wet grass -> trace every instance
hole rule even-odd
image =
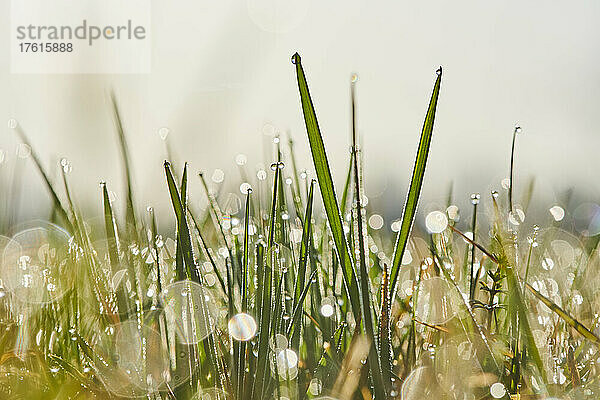
[[[70,167],[66,159],[61,161],[62,190],[50,177],[34,150],[30,155],[49,191],[54,208],[49,222],[33,222],[9,237],[1,235],[0,310],[0,399],[62,399],[125,398],[214,400],[219,399],[500,399],[539,398],[592,399],[599,398],[598,343],[600,268],[596,238],[561,229],[566,210],[554,205],[548,228],[528,230],[524,220],[531,192],[518,193],[513,186],[517,127],[509,154],[510,176],[507,188],[473,199],[472,217],[463,221],[450,193],[447,206],[420,218],[418,206],[429,157],[438,100],[443,108],[442,69],[434,75],[433,89],[418,144],[407,197],[399,200],[394,232],[380,222],[383,218],[366,201],[362,170],[370,155],[361,153],[356,132],[356,77],[351,80],[352,127],[346,183],[340,192],[335,190],[325,144],[326,133],[320,130],[302,59],[295,53],[293,60],[314,174],[299,169],[290,137],[286,153],[278,136],[273,143],[276,156],[270,169],[253,171],[239,161],[242,183],[239,195],[222,193],[222,178],[212,182],[201,172],[198,179],[185,163],[180,171],[168,159],[164,164],[165,179],[156,187],[169,193],[176,230],[163,235],[153,209],[136,205],[126,135],[115,97],[111,96],[126,185],[124,219],[117,219],[108,183],[102,183],[98,201],[104,213],[100,224],[88,221],[71,199],[68,181]],[[204,191],[207,209],[195,209],[188,190],[193,184]],[[488,206],[490,226],[481,223],[479,203]],[[315,207],[315,197],[320,195],[325,213],[322,217]],[[31,149],[26,134],[18,127],[18,136]],[[2,222],[6,233],[18,230],[8,222]]]

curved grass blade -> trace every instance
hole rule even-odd
[[[342,219],[333,183],[331,172],[318,122],[299,54],[295,53],[291,59],[295,65],[298,85],[305,123],[311,150],[314,165],[327,217],[338,257],[342,268],[345,287],[348,292],[353,312],[356,316],[360,315],[360,306],[356,273],[344,233]]]
[[[65,208],[62,204],[46,172],[43,167],[37,154],[34,150],[22,129],[18,125],[16,131],[21,141],[31,149],[31,157],[39,172],[41,174],[45,184],[52,198],[55,210],[58,212],[63,221],[66,226],[65,226],[69,232],[74,233],[74,228],[68,216],[68,214]]]
[[[354,244],[355,252],[358,247],[357,253],[359,260],[359,279],[363,321],[364,332],[370,343],[371,348],[368,355],[368,361],[369,367],[373,381],[373,386],[376,398],[386,398],[386,385],[383,379],[377,345],[374,334],[375,333],[371,310],[370,291],[370,280],[367,268],[365,245],[365,239],[366,233],[363,224],[365,223],[363,214],[361,178],[359,171],[359,162],[356,129],[355,96],[355,81],[353,80],[351,84],[352,144],[352,151],[355,162],[353,164],[354,186],[354,193],[356,208],[356,228]]]
[[[126,221],[137,232],[137,228],[135,212],[133,201],[132,181],[129,155],[128,148],[119,109],[114,92],[111,92],[110,96],[118,135],[121,153],[124,165],[125,172],[127,196],[126,199]]]
[[[509,201],[510,213],[513,213],[513,192],[514,184],[513,186],[514,178],[514,162],[515,148],[516,138],[517,134],[521,131],[521,126],[516,126],[513,133],[512,140],[511,152],[510,165],[510,178],[508,191]]]
[[[346,213],[347,201],[350,185],[352,174],[354,158],[354,156],[352,152],[350,154],[350,158],[347,172],[346,179],[343,192],[342,193],[341,203],[340,205],[342,218]]]
[[[534,296],[538,299],[554,312],[569,325],[579,333],[586,338],[596,344],[600,344],[600,338],[591,331],[577,320],[570,315],[564,310],[559,306],[543,295],[529,284],[525,282],[525,287],[534,294]]]
[[[419,198],[424,176],[433,130],[437,103],[440,89],[442,74],[441,66],[437,71],[437,75],[428,109],[423,126],[412,176],[411,182],[403,212],[401,227],[397,236],[390,275],[392,299],[392,303],[396,292],[395,288],[400,268],[401,262],[409,237],[416,212]]]

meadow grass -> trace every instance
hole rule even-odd
[[[269,170],[249,171],[240,158],[242,198],[222,195],[205,177],[165,161],[163,189],[169,192],[176,229],[169,235],[161,234],[153,208],[142,211],[135,202],[126,135],[115,96],[112,102],[127,186],[124,219],[116,219],[108,183],[101,183],[102,223],[90,223],[70,197],[68,160],[60,161],[61,183],[53,182],[21,128],[14,125],[50,193],[54,208],[48,221],[33,221],[20,228],[4,223],[5,236],[0,236],[1,257],[0,287],[0,399],[100,399],[121,398],[226,400],[261,399],[551,399],[599,399],[598,344],[600,269],[596,239],[561,229],[566,210],[553,206],[550,226],[526,231],[524,223],[528,194],[513,192],[515,143],[521,128],[514,128],[509,179],[500,192],[471,196],[472,209],[459,210],[450,195],[446,207],[423,216],[425,229],[413,228],[429,155],[442,79],[442,68],[437,70],[401,218],[394,225],[395,235],[383,225],[383,219],[366,201],[362,171],[363,158],[355,129],[355,77],[351,82],[352,125],[351,146],[345,184],[336,190],[301,58],[294,53],[293,61],[315,176],[298,168],[291,139],[287,147],[278,136],[273,143],[276,155]],[[187,193],[190,185],[203,187],[208,205],[205,210],[195,209]],[[490,206],[489,226],[477,222],[480,201]],[[325,213],[312,207],[319,192]]]

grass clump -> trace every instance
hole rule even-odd
[[[269,170],[262,170],[242,184],[243,201],[225,201],[203,177],[190,174],[187,163],[178,171],[166,160],[164,189],[170,196],[176,229],[164,237],[152,208],[143,213],[136,207],[124,129],[114,95],[112,101],[127,185],[124,219],[116,218],[108,184],[102,182],[99,200],[104,214],[100,223],[88,222],[71,199],[68,181],[69,162],[61,160],[62,190],[53,184],[34,151],[31,156],[50,192],[54,207],[48,223],[39,221],[23,226],[6,225],[0,243],[2,250],[0,284],[0,398],[45,399],[143,398],[152,399],[407,399],[598,398],[598,271],[600,267],[594,238],[580,237],[559,228],[565,212],[553,207],[553,225],[527,233],[523,213],[511,181],[503,191],[473,198],[472,219],[460,222],[460,211],[450,198],[446,209],[429,212],[424,226],[415,218],[428,159],[443,71],[438,69],[418,146],[409,190],[395,237],[375,221],[382,218],[364,202],[363,163],[355,128],[355,78],[352,82],[352,146],[345,185],[338,198],[300,55],[294,54],[293,61],[316,179],[298,170],[291,140],[287,157],[279,139],[274,142],[276,156]],[[207,197],[207,210],[194,209],[189,198],[189,185],[201,185]],[[477,205],[481,201],[490,206],[490,226],[477,224]],[[314,205],[319,191],[326,215],[321,219]],[[515,136],[509,170],[512,179]]]

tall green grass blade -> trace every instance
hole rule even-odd
[[[103,198],[104,218],[108,249],[108,253],[113,273],[117,272],[119,264],[119,246],[117,232],[114,215],[112,208],[106,183],[102,182],[101,184],[103,193]]]
[[[415,215],[424,177],[429,150],[433,131],[434,123],[442,76],[442,68],[437,69],[437,75],[423,127],[413,170],[410,187],[404,208],[401,226],[396,239],[390,275],[392,299],[392,303],[395,296],[396,290],[396,285],[401,263],[408,241]]]
[[[391,345],[391,338],[390,315],[391,309],[389,291],[389,268],[384,262],[381,285],[381,298],[379,324],[379,350],[381,370],[385,380],[389,382],[391,377],[393,352]]]
[[[294,142],[289,134],[288,140],[288,144],[289,148],[293,174],[293,185],[292,189],[294,194],[294,198],[293,201],[298,213],[298,217],[301,218],[300,212],[302,207],[302,202],[300,184],[295,152],[294,147]]]
[[[354,155],[351,151],[346,177],[344,188],[342,194],[341,203],[340,205],[342,218],[346,215],[347,202],[350,186],[353,168]]]
[[[372,379],[376,398],[386,398],[386,385],[383,380],[379,355],[377,351],[377,345],[372,315],[372,308],[370,298],[371,291],[369,275],[367,269],[367,252],[365,239],[366,233],[363,225],[365,221],[363,213],[361,177],[359,171],[359,163],[356,127],[355,86],[354,79],[351,84],[351,110],[352,118],[351,122],[352,130],[352,151],[355,162],[353,164],[354,186],[354,199],[356,207],[356,226],[355,251],[358,255],[359,261],[359,278],[361,302],[362,309],[364,333],[369,341],[371,347],[368,357],[368,363]]]
[[[115,120],[123,163],[126,181],[126,190],[127,194],[126,199],[126,220],[129,229],[133,229],[133,233],[137,231],[137,225],[134,205],[132,185],[132,173],[128,148],[122,121],[117,101],[114,92],[111,92],[110,96]]]
[[[269,360],[269,340],[271,325],[272,289],[272,279],[270,266],[264,262],[264,252],[265,248],[263,244],[259,243],[256,248],[257,256],[257,268],[262,286],[258,300],[256,313],[259,317],[258,350],[256,365],[255,376],[252,387],[252,394],[251,398],[260,398],[264,389],[267,371],[267,363]]]
[[[576,319],[574,318],[563,309],[555,303],[543,295],[528,283],[525,283],[525,287],[534,294],[535,297],[537,298],[562,319],[570,326],[587,339],[600,346],[600,338],[589,329],[582,324]]]
[[[183,280],[187,278],[200,282],[199,276],[195,266],[190,234],[186,216],[185,209],[174,179],[169,162],[165,161],[164,166],[169,190],[173,207],[177,221],[177,233],[178,243],[181,242],[181,247],[177,246],[181,251],[182,259],[176,263],[177,276],[179,280]],[[186,176],[187,164],[184,168],[184,176]],[[186,191],[187,183],[181,186]]]
[[[297,328],[293,331],[299,331],[300,327],[299,328],[299,323],[303,310],[303,304],[305,299],[313,280],[316,276],[318,270],[314,270],[311,274],[306,284],[299,297],[294,310],[292,314],[291,322],[287,328],[286,331],[288,338],[292,332],[292,329]]]
[[[299,92],[314,165],[329,225],[333,238],[338,258],[343,272],[344,282],[354,315],[360,315],[360,306],[356,273],[344,232],[342,219],[334,188],[333,181],[324,145],[311,97],[299,54],[295,53],[291,59],[295,65]]]
[[[521,130],[520,126],[516,126],[513,132],[512,139],[511,151],[510,164],[510,178],[508,192],[509,201],[510,213],[513,213],[514,209],[513,203],[514,177],[514,165],[516,137]]]
[[[307,201],[302,234],[298,271],[296,279],[296,286],[294,300],[296,308],[301,301],[302,290],[305,285],[306,271],[308,260],[311,241],[310,240],[312,228],[312,212],[315,180],[312,180],[311,182]],[[298,349],[300,340],[300,328],[297,328],[293,333],[291,340],[292,348]],[[294,324],[294,320],[292,318],[292,324]]]
[[[475,291],[477,284],[477,280],[474,275],[475,273],[474,269],[475,263],[475,255],[476,247],[471,245],[471,252],[470,250],[471,258],[470,262],[469,287],[469,299],[472,300],[474,299]],[[474,240],[476,240],[477,220],[477,211],[479,200],[479,194],[472,196],[473,210],[472,225],[471,230]]]
[[[248,189],[246,197],[245,209],[244,228],[243,258],[241,276],[242,274],[241,294],[242,308],[242,312],[246,313],[248,309],[248,279],[249,249],[250,197],[252,190]],[[238,359],[237,372],[237,395],[239,400],[243,400],[244,390],[244,374],[246,363],[245,355],[246,349],[246,343],[243,341],[237,344]]]

